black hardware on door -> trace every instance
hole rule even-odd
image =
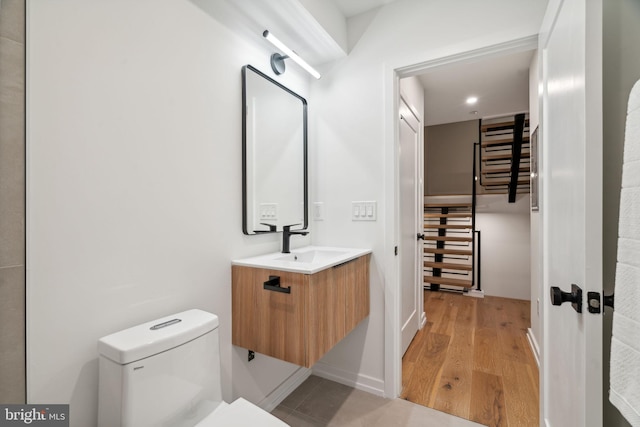
[[[608,296],[605,295],[604,298],[604,305],[607,306],[611,307],[612,309],[616,308],[614,306],[614,302],[615,296],[616,295],[612,294]]]
[[[425,235],[422,233],[417,233],[417,240],[425,240]]]
[[[550,295],[552,304],[558,306],[565,302],[571,302],[573,309],[579,313],[582,313],[582,290],[578,285],[572,284],[572,292],[564,292],[558,287],[550,287]]]
[[[269,276],[269,280],[263,283],[263,289],[267,290],[272,291],[290,294],[291,292],[291,287],[284,288],[280,286],[280,277],[278,276]]]
[[[600,293],[591,291],[587,293],[588,305],[588,312],[596,314],[601,312],[601,306]],[[614,308],[614,294],[608,296],[604,295],[604,305],[609,307]]]

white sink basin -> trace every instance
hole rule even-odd
[[[322,248],[316,248],[308,250],[297,250],[292,253],[277,258],[278,261],[289,261],[301,263],[320,263],[326,260],[334,260],[332,259],[343,257],[349,254],[349,250],[341,250]]]
[[[371,253],[370,249],[324,247],[310,246],[293,250],[288,254],[284,254],[280,252],[272,253],[260,256],[236,260],[232,260],[232,265],[236,265],[302,273],[307,274],[312,274],[333,266],[352,260],[366,254]]]

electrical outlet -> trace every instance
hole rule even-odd
[[[323,202],[314,202],[313,205],[313,220],[318,221],[323,221],[324,219],[324,211]]]
[[[259,205],[260,221],[276,221],[278,216],[278,203],[262,203]]]

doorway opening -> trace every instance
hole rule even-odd
[[[534,53],[530,48],[464,63],[453,62],[447,65],[411,71],[411,77],[418,75],[425,92],[424,200],[419,215],[424,216],[423,243],[416,244],[420,255],[420,285],[427,325],[418,331],[407,350],[402,344],[402,398],[429,407],[487,425],[538,425],[538,364],[530,345],[532,324],[531,311],[530,237],[532,230],[530,221],[528,133],[523,151],[519,145],[515,179],[510,183],[512,158],[505,162],[502,153],[516,145],[513,136],[508,143],[499,131],[483,140],[483,127],[501,124],[505,114],[529,112],[529,71]],[[477,97],[474,105],[465,105],[465,99]],[[483,242],[478,241],[477,230],[482,232]],[[482,261],[478,261],[477,250],[482,250]],[[475,169],[481,165],[486,169],[484,173]],[[481,178],[487,185],[479,186]],[[464,127],[471,133],[464,135]],[[471,294],[480,298],[467,298]]]

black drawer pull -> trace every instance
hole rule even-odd
[[[289,286],[285,288],[281,287],[280,284],[280,277],[278,276],[269,276],[269,280],[263,283],[263,289],[267,290],[272,291],[290,294],[291,292],[291,287]]]

